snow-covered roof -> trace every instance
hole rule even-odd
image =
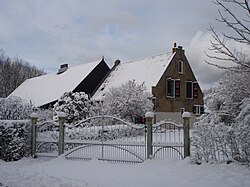
[[[9,96],[17,96],[25,100],[30,101],[37,107],[47,104],[56,100],[60,98],[60,96],[69,91],[73,91],[85,78],[101,61],[97,61],[95,62],[87,63],[69,68],[64,72],[60,74],[54,73],[49,74],[29,79],[24,82],[15,90]]]
[[[92,98],[96,100],[102,100],[102,99],[106,92],[108,92],[110,88],[120,86],[130,80],[135,80],[136,83],[140,84],[144,83],[150,93],[152,90],[152,86],[156,86],[167,67],[171,61],[175,53],[169,52],[170,53],[165,53],[137,60],[125,62],[122,62],[118,65],[115,68],[110,74],[107,78],[98,89]]]

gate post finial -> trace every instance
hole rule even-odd
[[[183,125],[184,137],[184,158],[188,157],[189,155],[190,157],[190,122],[191,114],[188,112],[184,112],[182,115],[184,123]]]
[[[152,120],[154,116],[154,113],[152,112],[148,112],[145,114],[147,129],[147,142],[146,140],[147,159],[151,159],[152,157],[153,152],[152,145]]]
[[[59,144],[58,146],[59,150],[58,154],[60,155],[64,153],[64,132],[65,128],[64,121],[65,123],[66,114],[64,112],[60,112],[58,113],[59,123],[59,141],[58,145]]]
[[[30,114],[31,122],[31,155],[33,158],[37,158],[36,149],[36,126],[38,118],[38,114],[34,112]]]

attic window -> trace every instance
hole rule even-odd
[[[183,63],[180,59],[180,61],[178,61],[177,67],[178,65],[178,70],[179,74],[183,74]]]

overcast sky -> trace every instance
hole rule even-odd
[[[208,49],[211,36],[207,29],[211,23],[219,30],[224,28],[214,20],[218,17],[217,6],[210,0],[180,0],[176,1],[172,0],[0,0],[0,46],[8,56],[21,58],[48,72],[52,72],[57,70],[60,64],[67,62],[70,66],[100,60],[104,54],[106,60],[110,65],[118,58],[124,61],[145,57],[164,52],[170,51],[174,42],[181,46],[185,49],[187,57],[202,88],[209,88],[214,82],[218,80],[222,73],[215,68],[208,66],[204,61],[204,50]]]

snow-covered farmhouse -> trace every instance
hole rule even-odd
[[[11,94],[10,96],[18,96],[25,100],[30,101],[37,107],[47,108],[52,106],[65,92],[84,92],[95,100],[102,101],[110,88],[119,86],[131,80],[139,84],[145,83],[144,84],[152,95],[152,99],[154,103],[155,121],[159,121],[167,119],[174,119],[175,121],[182,122],[181,114],[185,111],[192,112],[192,120],[204,112],[204,107],[203,94],[183,50],[182,47],[175,44],[172,51],[165,53],[133,61],[123,62],[116,60],[113,67],[110,69],[104,60],[85,64],[69,68],[67,64],[61,65],[60,69],[57,72],[34,78],[28,79],[15,90]]]
[[[136,83],[140,84],[144,83],[148,90],[152,94],[152,98],[154,103],[155,117],[155,121],[160,121],[166,119],[173,119],[178,122],[183,122],[181,115],[184,111],[192,112],[192,121],[204,111],[204,107],[203,94],[183,50],[181,46],[176,47],[175,43],[172,52],[160,54],[146,58],[125,62],[116,61],[110,74],[97,90],[93,96],[93,99],[98,100],[102,100],[108,90],[112,87],[117,87],[133,79]]]
[[[55,102],[66,92],[72,91],[73,92],[84,92],[90,96],[90,97],[94,94],[98,87],[108,74],[110,69],[103,58],[102,60],[90,63],[84,64],[69,68],[67,64],[61,65],[57,72],[37,77],[28,79],[23,83],[15,90],[9,96],[17,96],[27,101],[31,101],[36,107],[47,108],[52,107]]]

